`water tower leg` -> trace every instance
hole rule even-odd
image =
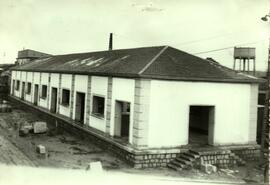
[[[247,70],[249,73],[250,69],[249,59],[248,57],[247,66]]]
[[[233,68],[235,70],[236,59],[234,59]]]
[[[246,59],[243,59],[243,73],[246,69]]]
[[[254,58],[253,62],[254,64],[253,71],[253,75],[255,75],[256,67],[256,63]]]
[[[239,64],[239,71],[243,70],[240,68],[242,68],[241,63],[242,61],[240,57]]]

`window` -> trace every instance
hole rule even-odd
[[[14,91],[16,87],[15,88],[16,83],[15,85],[16,81],[14,79],[12,82],[12,90]]]
[[[27,84],[27,92],[25,93],[30,94],[31,94],[31,83],[29,81]]]
[[[42,85],[42,87],[41,98],[45,99],[47,96],[47,86],[46,85]]]
[[[20,88],[20,81],[18,79],[16,82],[16,88],[14,88],[18,91]]]
[[[93,108],[92,112],[93,114],[98,116],[100,117],[104,117],[104,109],[105,99],[104,97],[94,96],[93,97]]]
[[[63,89],[62,92],[62,105],[67,106],[69,105],[70,97],[70,90]]]

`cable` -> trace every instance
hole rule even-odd
[[[267,41],[265,39],[263,40],[252,42],[239,44],[232,46],[222,48],[210,50],[208,51],[204,51],[196,53],[192,53],[195,55],[207,53],[219,51],[233,48],[237,46],[242,46],[251,44],[255,44],[260,42]]]
[[[138,43],[139,43],[139,42],[129,38],[129,37],[122,35],[119,34],[114,32],[113,35],[124,38],[127,40],[132,41]]]
[[[223,34],[210,37],[208,37],[196,40],[189,41],[176,44],[174,44],[172,45],[179,46],[184,45],[191,44],[203,41],[205,41],[213,39],[222,37],[234,34],[232,33],[228,33],[230,34]]]

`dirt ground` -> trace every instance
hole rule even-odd
[[[219,169],[217,173],[211,174],[209,175],[197,169],[187,170],[179,172],[174,171],[167,168],[143,169],[133,169],[124,162],[112,154],[100,148],[93,143],[81,139],[53,127],[49,127],[49,131],[44,134],[30,134],[25,137],[20,137],[18,133],[19,126],[25,122],[42,121],[40,118],[28,111],[18,108],[14,108],[12,112],[8,113],[0,113],[0,162],[8,164],[21,165],[32,165],[38,167],[66,168],[71,169],[86,169],[89,163],[95,161],[101,161],[102,165],[105,170],[111,170],[120,171],[128,173],[134,173],[158,176],[169,176],[200,180],[227,181],[257,183],[263,182],[263,174],[262,170],[258,168],[258,162],[253,162],[249,163],[245,166],[232,168],[233,169]],[[38,155],[35,147],[40,144],[44,145],[48,153],[46,157]]]

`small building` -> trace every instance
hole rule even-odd
[[[177,154],[186,146],[198,143],[202,145],[213,146],[234,146],[255,145],[256,141],[258,85],[262,80],[253,76],[239,73],[210,60],[206,60],[168,46],[138,48],[51,56],[38,59],[24,65],[12,68],[12,82],[10,94],[15,99],[54,115],[60,115],[74,121],[77,128],[88,128],[97,137],[103,138],[103,142],[119,147],[126,159],[134,162],[137,155],[149,154],[154,155],[167,154]],[[169,155],[168,159],[175,157],[175,155]]]
[[[17,64],[15,65],[22,65],[29,62],[39,58],[51,56],[50,54],[44,53],[37,51],[29,49],[24,49],[20,51],[18,51],[18,55],[17,59],[15,63]]]

